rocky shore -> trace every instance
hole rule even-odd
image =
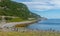
[[[14,22],[8,23],[0,24],[0,30],[5,31],[18,31],[21,30],[19,31],[23,30],[26,31],[30,29],[26,29],[26,27],[34,23],[38,22],[38,20],[34,20],[32,21],[28,21],[18,22]],[[23,27],[17,28],[15,27],[15,25],[19,25],[24,27],[22,28]]]

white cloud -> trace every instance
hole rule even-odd
[[[29,7],[30,10],[34,10],[39,11],[44,10],[42,11],[47,10],[56,9],[60,9],[60,0],[31,0],[31,2],[22,2],[25,4]]]
[[[50,4],[43,2],[24,2],[27,6],[28,4],[29,9],[38,11],[51,9],[53,8],[52,4],[48,5]]]

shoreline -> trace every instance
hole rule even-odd
[[[38,20],[33,20],[33,21],[23,21],[23,22],[11,22],[11,23],[4,23],[4,24],[0,24],[0,30],[6,31],[7,30],[8,31],[10,29],[10,30],[15,28],[14,26],[16,25],[24,25],[26,27],[26,25],[28,26],[29,25],[33,24],[33,23],[36,23]],[[8,29],[8,30],[7,29]]]

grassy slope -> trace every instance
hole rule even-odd
[[[13,1],[7,0],[0,2],[0,8],[1,6],[0,11],[0,15],[11,16],[17,16],[23,19],[27,19],[31,17],[35,18],[39,16],[38,15],[34,13],[33,13],[28,9],[26,5],[22,3],[18,3]]]
[[[54,32],[37,32],[31,31],[33,32],[0,32],[0,36],[60,36],[60,33]]]
[[[9,19],[8,17],[7,23],[8,22],[18,22],[26,20],[28,20],[28,18],[36,18],[37,20],[38,17],[42,17],[36,14],[31,12],[26,5],[22,3],[18,3],[10,0],[3,0],[5,1],[2,0],[2,2],[0,2],[0,15],[3,16],[4,15],[5,16],[9,16],[20,17],[20,18]],[[0,17],[0,19],[1,19],[1,18]]]

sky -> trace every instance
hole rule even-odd
[[[22,3],[26,4],[30,11],[39,15],[43,17],[45,17],[49,19],[60,19],[60,0],[12,0],[20,3]]]

